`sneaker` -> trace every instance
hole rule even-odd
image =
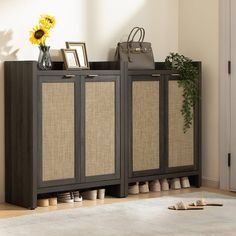
[[[159,180],[158,179],[156,180],[151,181],[149,185],[150,191],[157,192],[161,191],[161,186]]]
[[[128,194],[138,194],[139,192],[139,184],[137,181],[134,185],[133,183],[128,186]]]
[[[182,188],[189,188],[190,186],[189,178],[187,177],[182,177],[181,180],[181,184]]]
[[[141,182],[139,185],[139,192],[142,193],[148,193],[149,191],[149,187],[148,182]]]
[[[161,190],[164,191],[168,191],[169,189],[169,184],[167,179],[162,179],[161,182]]]
[[[63,193],[58,193],[58,202],[65,203],[72,203],[74,202],[74,198],[72,193],[70,192],[65,192]]]
[[[83,192],[82,195],[84,199],[91,200],[96,200],[97,198],[97,190],[88,190],[90,191]]]
[[[97,198],[100,199],[104,199],[105,197],[105,189],[98,189],[97,192]]]
[[[171,189],[176,190],[177,189],[181,189],[180,179],[178,178],[173,178],[171,181]]]
[[[74,202],[81,202],[83,199],[79,192],[80,191],[75,191],[73,192]]]

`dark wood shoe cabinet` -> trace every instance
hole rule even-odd
[[[182,91],[177,82],[179,78],[175,71],[166,70],[163,63],[156,63],[156,70],[128,70],[127,65],[114,62],[96,62],[90,63],[90,70],[63,70],[62,62],[54,63],[52,70],[46,71],[38,70],[36,61],[7,61],[5,65],[5,190],[6,202],[33,209],[37,207],[37,195],[66,191],[105,187],[109,194],[119,197],[126,197],[128,193],[128,184],[137,181],[148,181],[156,179],[189,176],[191,184],[199,187],[201,183],[201,105],[199,100],[194,109],[194,125],[187,133],[183,134],[183,119],[181,113]],[[194,62],[199,72],[199,88],[201,88],[201,62]]]

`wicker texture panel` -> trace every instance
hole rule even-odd
[[[174,167],[190,165],[194,165],[193,144],[193,125],[185,134],[183,131],[183,127],[184,121],[181,112],[183,98],[182,95],[182,88],[178,87],[178,81],[169,81],[169,112],[168,116],[169,128],[169,141],[168,139],[169,147],[169,167]]]
[[[110,174],[115,174],[115,82],[87,82],[85,86],[85,148],[86,176],[92,176]]]
[[[43,170],[42,168],[43,181],[72,178],[74,177],[74,169],[75,165],[74,161],[75,157],[74,148],[75,137],[74,135],[75,131],[74,118],[74,83],[43,83],[42,88],[42,150]]]
[[[138,171],[155,169],[159,168],[159,81],[134,81],[132,87],[133,85],[133,150],[133,171]]]

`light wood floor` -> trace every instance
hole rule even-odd
[[[34,210],[29,210],[24,208],[9,204],[5,203],[0,204],[0,218],[7,218],[12,217],[32,214],[36,213],[40,213],[54,211],[64,209],[66,209],[84,207],[89,207],[98,205],[115,203],[120,202],[125,202],[135,200],[140,200],[144,199],[160,197],[165,196],[170,196],[175,194],[184,193],[196,192],[205,191],[223,194],[236,197],[236,193],[220,190],[203,187],[199,188],[193,188],[177,190],[173,190],[160,192],[151,192],[146,194],[130,195],[126,198],[119,198],[107,197],[103,200],[94,200],[96,201],[88,200],[82,200],[84,201],[79,203],[63,204],[59,204],[56,206],[43,207],[39,207]]]

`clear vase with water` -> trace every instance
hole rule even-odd
[[[39,69],[44,70],[48,70],[52,69],[52,64],[50,55],[49,50],[50,50],[50,46],[42,45],[39,46],[39,50],[38,65]]]

